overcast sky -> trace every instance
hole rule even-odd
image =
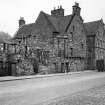
[[[18,28],[18,21],[20,17],[21,16],[25,18],[27,24],[35,22],[36,19],[38,15],[41,10],[45,12],[50,14],[50,12],[53,8],[54,7],[58,7],[58,5],[62,5],[62,6],[65,10],[65,15],[68,15],[72,13],[72,6],[74,5],[75,1],[79,3],[81,8],[81,15],[83,18],[85,22],[98,20],[99,19],[103,18],[104,22],[105,20],[105,0],[0,0],[0,31],[3,31],[8,33],[12,35],[12,37],[17,30]]]

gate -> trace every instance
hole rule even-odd
[[[104,60],[102,59],[100,60],[96,60],[96,67],[98,71],[105,71],[104,68],[105,70],[104,65]]]
[[[16,64],[14,63],[8,62],[2,63],[4,62],[0,61],[0,76],[9,76],[16,75]]]
[[[8,69],[8,63],[6,61],[5,63],[2,61],[0,61],[0,76],[7,76],[11,75],[11,71],[9,70]]]

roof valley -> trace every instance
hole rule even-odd
[[[64,32],[65,34],[68,30],[68,29],[70,26],[75,15],[76,14],[73,14],[66,28]]]

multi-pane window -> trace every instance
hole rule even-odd
[[[58,57],[60,57],[64,56],[64,50],[58,50]]]

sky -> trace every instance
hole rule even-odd
[[[26,24],[33,23],[34,23],[38,16],[41,10],[42,11],[43,11],[49,14],[50,14],[51,10],[53,10],[54,7],[58,8],[59,5],[63,5],[62,6],[65,10],[65,15],[68,15],[72,13],[72,6],[76,3],[74,2],[78,2],[81,8],[81,15],[84,21],[85,22],[94,21],[98,20],[102,18],[105,23],[105,0],[0,0],[0,31],[3,31],[10,34],[12,36],[14,35],[17,30],[19,26],[18,23],[18,19],[19,21],[20,17],[24,17]]]

